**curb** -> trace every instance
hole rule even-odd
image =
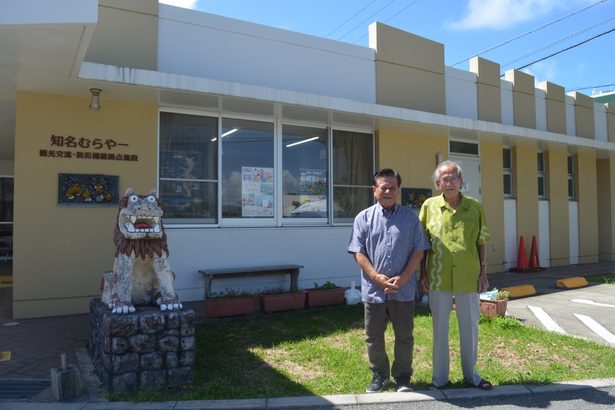
[[[559,382],[545,385],[513,385],[495,386],[491,391],[484,391],[472,388],[447,389],[436,391],[429,390],[404,393],[387,392],[383,393],[272,398],[232,400],[169,401],[165,402],[114,402],[102,401],[68,402],[0,402],[0,410],[36,410],[40,409],[51,410],[108,410],[112,409],[119,410],[147,409],[152,410],[192,410],[199,409],[218,410],[241,409],[295,409],[319,407],[324,408],[337,408],[341,406],[382,405],[407,402],[436,401],[441,401],[527,395],[615,387],[615,378],[603,379]]]

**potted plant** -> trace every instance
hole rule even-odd
[[[241,291],[239,292],[228,288],[220,292],[214,292],[211,297],[204,300],[205,314],[206,318],[212,318],[234,316],[245,315],[253,313],[255,310],[255,297],[251,292],[245,291]]]
[[[343,304],[344,300],[345,289],[336,285],[330,281],[326,281],[325,283],[319,286],[316,282],[313,288],[307,289],[306,302],[308,307],[313,307],[334,305]]]
[[[485,315],[492,317],[499,316],[503,316],[506,314],[507,304],[510,294],[508,291],[495,289],[489,294],[493,295],[493,299],[480,299],[480,312]]]
[[[280,311],[295,310],[302,309],[305,307],[306,291],[285,291],[279,288],[272,289],[266,290],[259,295],[261,310],[266,313]]]

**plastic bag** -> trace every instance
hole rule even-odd
[[[497,298],[498,290],[496,289],[492,289],[494,290],[484,292],[479,294],[480,299],[483,300],[495,301]]]
[[[355,282],[351,280],[351,287],[345,291],[345,296],[346,304],[348,305],[352,305],[357,304],[361,302],[361,292],[355,288]]]

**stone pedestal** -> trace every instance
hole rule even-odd
[[[123,315],[114,314],[97,299],[90,301],[90,323],[89,352],[100,379],[109,392],[120,392],[176,386],[192,382],[195,357],[195,314],[193,310],[185,310],[177,312],[162,312],[156,307],[138,307],[135,313]]]

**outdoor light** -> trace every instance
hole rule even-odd
[[[89,105],[89,109],[93,111],[99,111],[101,107],[100,102],[100,97],[101,89],[97,88],[90,88],[89,90],[92,96],[91,101]]]

